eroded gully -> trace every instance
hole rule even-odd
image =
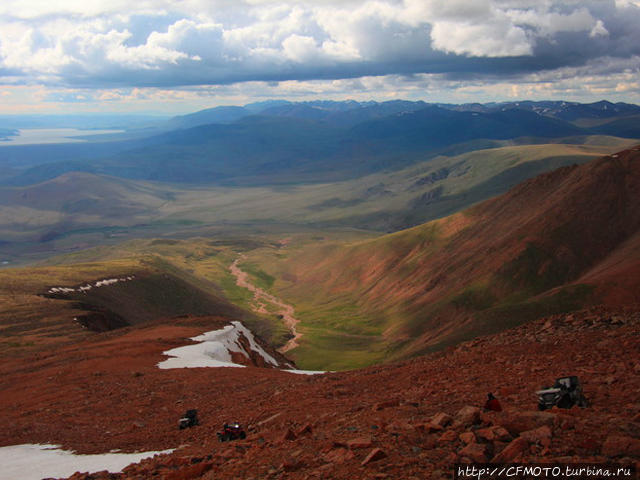
[[[244,257],[240,256],[230,265],[230,272],[235,276],[237,285],[247,289],[253,293],[254,297],[254,303],[252,307],[255,312],[261,314],[268,314],[274,312],[268,310],[266,304],[270,304],[277,315],[281,315],[283,321],[293,336],[289,339],[285,345],[277,350],[282,354],[299,346],[298,340],[301,338],[302,334],[297,331],[296,326],[300,321],[294,316],[294,308],[273,295],[251,283],[247,273],[241,270],[238,264]]]

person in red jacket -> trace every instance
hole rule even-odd
[[[486,410],[495,411],[502,411],[502,408],[500,403],[495,396],[491,393],[488,393],[488,398],[484,406],[485,411]]]

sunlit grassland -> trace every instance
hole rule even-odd
[[[121,275],[125,272],[146,271],[151,270],[168,273],[200,290],[213,293],[222,297],[247,312],[253,311],[255,304],[252,293],[248,289],[238,286],[229,269],[232,262],[241,256],[255,250],[268,249],[276,251],[280,249],[278,241],[288,240],[277,235],[271,237],[195,238],[186,240],[170,239],[140,239],[124,242],[116,246],[103,246],[58,256],[41,263],[44,266],[27,269],[6,269],[1,271],[7,279],[18,278],[25,272],[30,284],[15,284],[15,291],[43,292],[50,286],[72,286],[101,278],[108,274]],[[248,315],[243,319],[253,330],[277,347],[283,345],[289,337],[289,331],[273,308],[266,308],[269,313]],[[257,285],[269,291],[275,279],[257,267],[252,268],[250,263],[246,269]],[[307,241],[317,241],[320,237],[316,234],[299,235]],[[337,237],[342,238],[346,235],[340,232]],[[360,235],[352,232],[346,236]],[[8,279],[6,285],[13,284]]]
[[[352,295],[327,294],[322,287],[299,290],[291,289],[297,283],[281,269],[283,262],[298,255],[310,255],[305,259],[311,263],[319,261],[324,254],[344,245],[356,244],[370,238],[375,238],[375,234],[353,230],[338,232],[328,232],[322,235],[314,234],[294,235],[287,238],[285,244],[266,246],[247,253],[247,258],[240,263],[241,268],[248,273],[251,281],[288,303],[294,306],[296,318],[302,322],[296,327],[303,335],[299,346],[288,353],[301,368],[340,370],[360,367],[381,361],[387,352],[383,334],[385,326],[381,319],[370,316],[359,306]],[[265,283],[264,278],[270,279]]]
[[[500,182],[487,183],[496,176],[511,170],[512,183],[516,183],[532,175],[572,163],[582,163],[634,143],[620,139],[614,142],[607,136],[599,141],[614,144],[567,144],[516,145],[478,150],[460,155],[428,158],[404,169],[371,174],[357,179],[332,183],[267,187],[218,187],[196,188],[177,193],[174,202],[168,203],[160,210],[166,219],[188,218],[204,222],[287,222],[305,224],[322,224],[355,218],[363,226],[369,217],[375,217],[382,212],[405,212],[412,201],[436,187],[442,187],[441,197],[455,196],[472,189],[475,202],[485,198],[500,190]],[[444,200],[442,204],[420,213],[420,220],[426,221],[452,212]],[[448,172],[446,177],[432,182],[419,180],[444,170]]]

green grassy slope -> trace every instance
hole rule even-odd
[[[288,332],[275,316],[258,316],[251,311],[251,294],[245,289],[238,287],[228,269],[232,261],[245,250],[264,245],[264,241],[239,239],[231,241],[211,239],[172,240],[168,239],[150,239],[127,242],[114,247],[99,247],[53,258],[38,266],[19,268],[4,268],[0,273],[0,350],[23,347],[37,347],[52,343],[80,338],[90,333],[80,325],[101,330],[159,320],[171,322],[171,317],[189,315],[211,315],[242,321],[265,340],[277,346],[284,344]],[[105,279],[131,277],[131,279],[108,286],[70,293],[49,293],[52,287],[76,288]]]
[[[597,299],[594,281],[572,284],[636,232],[640,226],[636,151],[611,156],[582,166],[571,166],[531,179],[503,195],[444,218],[378,238],[358,230],[288,233],[276,230],[259,235],[179,239],[165,238],[139,239],[76,252],[50,259],[39,267],[0,270],[0,293],[3,305],[2,332],[6,348],[42,342],[63,329],[89,305],[101,311],[108,310],[131,324],[175,315],[215,313],[244,320],[260,335],[278,347],[287,340],[287,330],[275,313],[252,314],[253,300],[249,291],[237,286],[228,266],[241,254],[246,257],[241,264],[254,283],[294,305],[303,336],[298,347],[289,353],[302,368],[346,369],[413,355],[514,325],[545,314],[571,310]],[[136,282],[56,299],[38,296],[54,286],[76,287],[87,282],[124,275],[135,275]],[[513,162],[510,149],[500,149],[506,161]],[[455,193],[455,183],[448,186]]]
[[[286,258],[276,258],[275,252],[257,252],[252,260],[277,279],[273,288],[279,295],[296,305],[308,335],[307,342],[296,353],[299,365],[328,363],[348,367],[381,358],[399,358],[439,348],[548,314],[572,310],[599,299],[596,295],[597,282],[573,284],[579,277],[609,256],[640,228],[639,197],[640,174],[637,151],[629,151],[576,167],[566,167],[523,183],[504,195],[477,205],[461,213],[376,239],[347,245],[292,247]],[[329,358],[321,356],[327,337],[345,350],[335,350]],[[351,338],[367,338],[368,348],[361,349],[348,343]]]

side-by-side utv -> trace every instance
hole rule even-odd
[[[567,409],[577,405],[580,407],[585,407],[588,405],[582,391],[582,387],[577,376],[568,376],[557,379],[552,387],[546,387],[536,392],[538,399],[538,406],[539,410],[545,410],[555,406]]]

